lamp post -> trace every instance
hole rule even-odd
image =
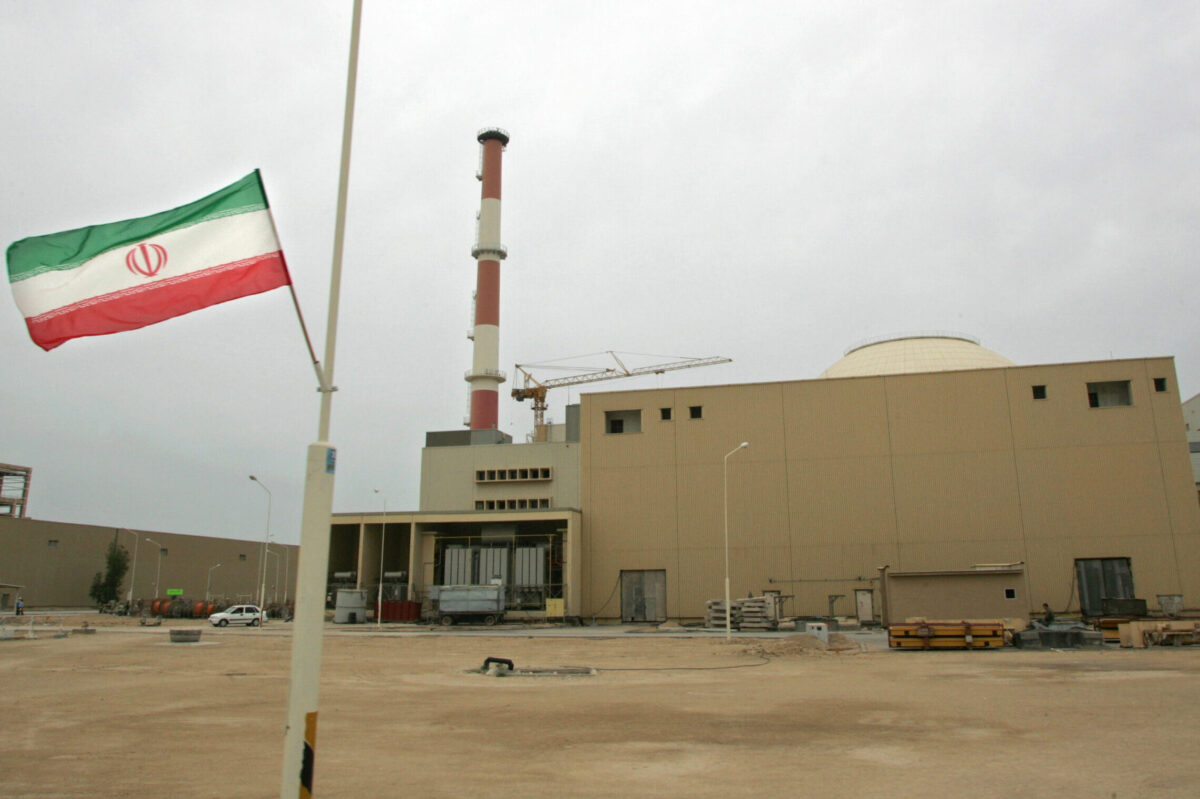
[[[387,498],[385,494],[381,494],[380,489],[373,489],[374,493],[381,495],[383,502],[383,520],[381,524],[380,568],[380,574],[377,595],[376,617],[377,627],[381,626],[382,610],[382,598],[384,574],[384,553],[386,533],[386,516]]]
[[[279,569],[281,562],[278,556],[279,552],[268,548],[267,553],[268,557],[276,557],[276,566],[275,581],[272,585],[272,601],[277,603],[278,596]]]
[[[136,567],[138,546],[140,539],[135,531],[127,530],[123,530],[133,535],[135,542],[135,548],[130,573],[130,582],[127,601],[131,607],[133,598],[134,586],[134,580],[136,572]]]
[[[159,593],[161,570],[161,561],[163,548],[160,543],[146,536],[147,541],[159,547],[158,564],[156,575],[154,596],[157,600],[159,597]]]
[[[724,537],[725,559],[725,602],[726,624],[726,641],[731,640],[731,623],[732,611],[730,593],[729,562],[728,486],[728,458],[737,452],[749,446],[749,442],[743,442],[724,456],[723,464],[724,480]]]
[[[221,566],[222,564],[219,563],[209,568],[208,573],[208,579],[206,585],[206,589],[205,600],[207,603],[210,599],[210,595],[211,581],[212,571]]]
[[[288,585],[290,578],[290,550],[286,544],[283,544],[285,557],[284,586],[284,593],[283,604],[285,608],[285,618],[288,615],[286,609],[288,597]]]
[[[272,495],[269,489],[254,475],[250,475],[249,479],[261,487],[268,494],[268,503],[266,523],[266,531],[260,559],[261,563],[261,582],[259,604],[260,612],[265,602],[266,568],[266,559],[267,545],[270,539],[270,523],[272,499]]]

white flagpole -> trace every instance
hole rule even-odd
[[[328,441],[332,398],[334,361],[355,97],[362,0],[354,0],[350,43],[341,158],[324,366],[320,374],[321,403],[318,440],[308,446],[299,556],[290,682],[280,793],[280,799],[310,799],[313,795],[319,685],[330,531],[337,449]]]

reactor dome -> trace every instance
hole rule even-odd
[[[874,340],[858,344],[847,350],[844,357],[821,374],[821,378],[834,378],[1007,367],[1016,365],[1007,358],[981,346],[978,340],[961,334],[939,333],[922,333]]]

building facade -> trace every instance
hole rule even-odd
[[[49,521],[0,517],[0,578],[17,584],[27,607],[86,607],[95,604],[88,594],[95,574],[105,572],[107,547],[115,540],[130,555],[130,568],[118,596],[150,600],[167,596],[167,591],[179,591],[181,597],[192,600],[212,599],[228,602],[258,602],[262,592],[268,604],[294,601],[298,547],[271,542],[264,552],[263,542]]]
[[[966,569],[978,564],[1024,564],[1025,590],[1013,598],[1013,616],[1022,616],[1046,602],[1056,609],[1098,612],[1101,598],[1131,596],[1182,594],[1191,606],[1200,594],[1200,519],[1173,359],[1151,358],[1053,365],[1004,367],[739,385],[585,394],[581,414],[582,585],[580,615],[637,620],[640,613],[658,618],[700,618],[707,600],[722,597],[726,557],[734,596],[777,590],[790,597],[796,615],[826,615],[834,598],[874,589],[879,566],[903,572]]]

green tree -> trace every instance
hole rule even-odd
[[[116,600],[118,596],[120,586],[129,567],[129,555],[127,549],[113,540],[108,546],[105,557],[106,563],[106,569],[104,573],[97,572],[94,577],[88,595],[99,605]]]

